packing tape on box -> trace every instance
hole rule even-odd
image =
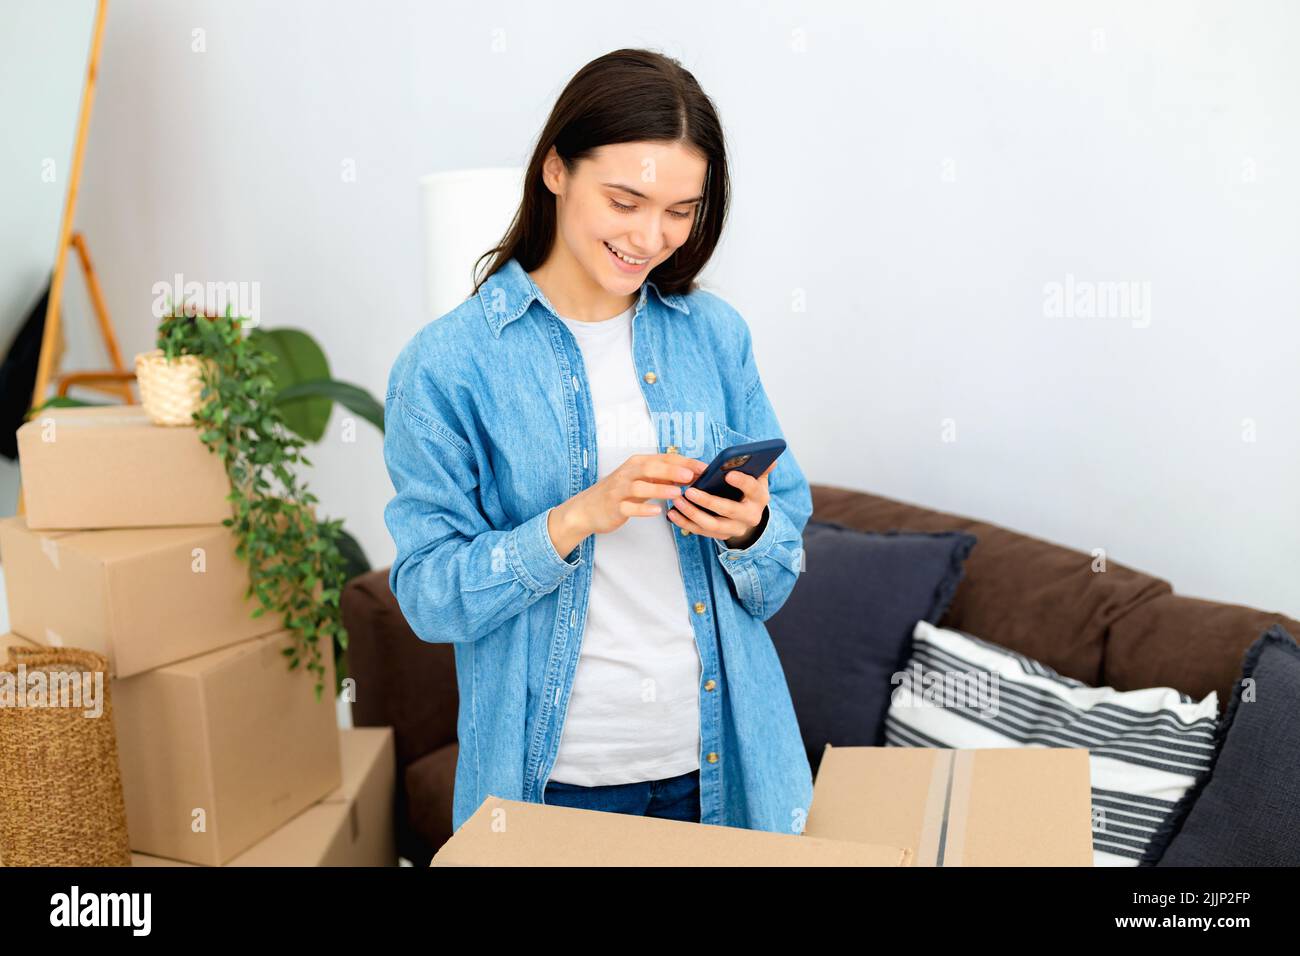
[[[56,539],[46,536],[41,536],[41,549],[56,570],[60,570],[60,559],[58,543]]]
[[[917,849],[916,864],[922,866],[935,865],[941,851],[940,842],[943,830],[948,784],[950,773],[951,751],[938,750],[933,765],[923,817],[922,829]]]
[[[966,829],[969,813],[974,751],[944,749],[936,751],[923,817],[922,829],[917,850],[916,861],[919,866],[961,866],[966,842]]]
[[[64,642],[61,635],[46,626],[45,631],[46,645],[52,647],[64,647]]]
[[[954,753],[949,803],[947,831],[941,866],[962,866],[966,839],[966,832],[969,814],[974,752],[969,750],[959,750]]]

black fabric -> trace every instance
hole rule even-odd
[[[50,285],[48,281],[43,293],[29,312],[0,366],[0,452],[13,461],[18,457],[16,434],[31,407],[50,293]]]
[[[1157,831],[1139,866],[1300,866],[1300,686],[1300,646],[1281,625],[1273,625],[1253,644],[1244,657],[1241,676],[1225,715],[1216,731],[1216,753],[1209,772],[1180,800]],[[1245,682],[1251,682],[1255,700],[1242,700]]]
[[[784,670],[812,770],[815,774],[826,746],[884,746],[884,722],[893,687],[891,677],[902,670],[911,653],[913,629],[920,619],[936,625],[947,609],[963,573],[963,564],[978,540],[965,532],[862,532],[835,522],[809,521],[804,532],[805,566],[784,606],[765,623]]]

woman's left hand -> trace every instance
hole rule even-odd
[[[666,510],[668,520],[691,533],[721,540],[730,548],[746,548],[757,536],[752,532],[761,522],[769,502],[768,475],[778,462],[774,461],[757,479],[738,470],[728,471],[725,481],[742,490],[744,497],[740,502],[707,493],[692,487],[685,487],[685,497],[672,497],[672,506]]]

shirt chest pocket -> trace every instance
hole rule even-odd
[[[725,448],[758,440],[728,426],[723,420],[701,416],[695,426],[672,429],[664,433],[674,443],[664,446],[664,452],[679,454],[709,463]]]
[[[707,460],[710,461],[728,447],[754,442],[760,439],[748,435],[728,426],[725,422],[714,418],[710,423],[711,429],[712,445]]]

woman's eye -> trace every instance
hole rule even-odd
[[[611,198],[610,203],[611,207],[620,212],[629,213],[635,211],[636,207],[620,203]],[[669,215],[674,218],[683,219],[691,217],[691,212],[680,212],[672,210],[668,210]]]

